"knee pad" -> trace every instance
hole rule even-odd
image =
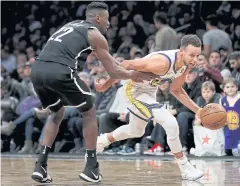
[[[165,123],[167,124],[163,125],[162,125],[166,132],[168,138],[171,138],[169,139],[179,137],[179,127],[177,121],[175,117],[172,117],[167,120],[166,121]]]

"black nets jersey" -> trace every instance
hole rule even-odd
[[[75,20],[77,21],[70,22],[66,24],[53,34],[48,40],[42,51],[40,53],[36,58],[36,59],[47,62],[54,62],[62,64],[70,67],[77,70],[78,69],[82,69],[86,61],[88,55],[91,53],[92,49],[89,44],[88,39],[88,30],[91,29],[96,29],[96,27],[92,24],[86,21],[79,20]]]

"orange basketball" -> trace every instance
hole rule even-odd
[[[216,130],[223,127],[226,124],[227,120],[227,114],[225,110],[220,104],[212,103],[207,105],[201,110],[200,114],[200,118],[203,126],[211,130]]]

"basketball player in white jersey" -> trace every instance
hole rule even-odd
[[[162,125],[166,132],[168,144],[179,166],[183,179],[194,180],[198,179],[204,175],[200,170],[195,169],[188,161],[186,156],[182,152],[182,148],[179,137],[179,126],[174,116],[160,104],[156,102],[156,93],[158,85],[165,81],[169,81],[171,83],[170,90],[171,94],[173,95],[182,103],[199,116],[200,111],[200,107],[195,104],[189,97],[182,87],[188,72],[195,66],[198,57],[201,51],[201,40],[195,35],[185,35],[181,41],[181,46],[179,50],[162,51],[151,53],[144,58],[133,60],[125,60],[119,65],[128,70],[134,70],[153,73],[159,75],[159,78],[151,81],[146,81],[142,83],[137,83],[130,80],[128,84],[125,85],[125,90],[126,96],[131,106],[128,108],[130,112],[130,120],[128,125],[123,125],[112,132],[101,135],[97,141],[97,151],[102,152],[105,147],[114,142],[130,138],[140,137],[144,134],[146,126],[149,120],[153,120]],[[114,80],[109,78],[105,83],[101,84],[96,80],[95,84],[97,91],[104,91],[109,88]]]

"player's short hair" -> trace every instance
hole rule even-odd
[[[201,47],[202,44],[200,39],[199,39],[197,35],[191,34],[187,35],[185,35],[181,40],[181,48],[185,48],[189,45],[191,45],[195,47]]]
[[[167,16],[165,12],[156,12],[153,17],[154,19],[155,20],[162,23],[162,24],[166,24],[167,22]]]
[[[240,60],[240,51],[236,51],[232,52],[229,56],[229,60]]]
[[[215,15],[210,15],[206,17],[205,21],[209,23],[210,25],[214,26],[218,26],[218,17]]]
[[[108,12],[109,8],[108,5],[106,3],[102,2],[91,2],[87,7],[86,14],[87,16],[89,12],[96,9],[103,10],[107,10]]]
[[[209,89],[214,92],[216,91],[215,84],[211,81],[207,81],[203,83],[201,89]]]
[[[238,83],[236,79],[234,78],[228,78],[224,80],[222,84],[222,88],[224,88],[225,87],[227,83],[232,83],[237,87],[238,87]]]

